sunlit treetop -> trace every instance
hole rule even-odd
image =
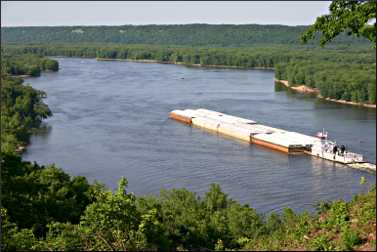
[[[305,43],[314,38],[317,32],[321,32],[320,45],[325,45],[341,33],[345,32],[349,35],[355,35],[359,37],[361,36],[366,38],[375,43],[376,41],[376,0],[360,1],[362,0],[334,0],[330,5],[330,14],[324,15],[317,18],[315,23],[301,35],[301,40]]]

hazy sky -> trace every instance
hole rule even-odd
[[[328,13],[328,8],[331,2],[327,1],[310,2],[304,1],[300,2],[294,1],[278,1],[270,2],[266,1],[240,2],[162,2],[135,2],[88,2],[78,1],[74,2],[56,1],[47,2],[37,1],[27,1],[11,2],[1,1],[1,20],[2,26],[43,26],[48,25],[52,26],[57,25],[112,25],[135,24],[184,24],[188,23],[233,24],[244,24],[248,23],[267,24],[304,25],[312,24],[317,16]]]

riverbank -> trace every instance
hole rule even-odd
[[[324,97],[320,95],[320,90],[316,88],[312,88],[305,85],[291,86],[287,80],[282,80],[274,79],[276,83],[277,82],[278,82],[282,84],[288,88],[295,91],[299,93],[316,95],[317,98],[332,102],[349,105],[365,107],[370,108],[376,108],[376,104],[371,104],[354,102],[350,101],[333,99],[328,97]]]
[[[14,77],[24,79],[34,77],[31,75],[25,74],[23,75],[11,75],[11,77]]]
[[[274,70],[274,68],[266,67],[245,67],[239,66],[219,65],[215,65],[195,64],[190,64],[182,62],[162,61],[157,60],[135,59],[118,59],[100,58],[96,58],[96,60],[101,61],[122,61],[140,63],[151,63],[166,64],[181,65],[189,67],[208,68],[230,69],[236,69],[249,70],[253,69],[258,70]]]

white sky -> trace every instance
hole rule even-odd
[[[235,1],[223,2],[209,2],[205,1],[189,2],[163,2],[149,1],[139,2],[134,1],[128,2],[114,2],[110,1],[92,2],[77,1],[73,2],[61,1],[21,1],[17,2],[1,1],[1,26],[45,26],[68,25],[110,25],[139,24],[177,24],[198,23],[221,24],[274,24],[297,25],[308,25],[314,23],[316,17],[328,13],[328,8],[331,2],[329,1],[314,1],[310,2],[306,1],[259,1],[239,2]]]

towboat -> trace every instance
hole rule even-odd
[[[363,155],[356,153],[350,152],[345,150],[344,145],[343,148],[339,148],[336,142],[330,141],[326,139],[320,139],[322,140],[316,142],[312,145],[310,154],[314,156],[333,161],[345,164],[356,163],[360,163],[365,162]],[[326,137],[327,139],[327,135],[326,133]]]

